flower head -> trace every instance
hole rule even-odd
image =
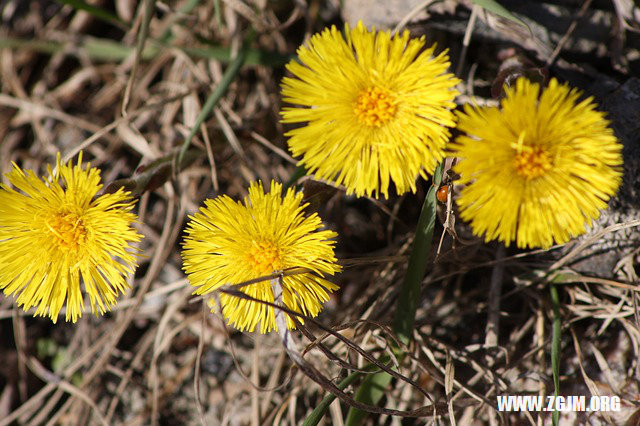
[[[49,178],[41,179],[31,171],[24,172],[16,165],[6,176],[14,189],[4,184],[0,184],[0,286],[6,295],[16,294],[18,304],[26,310],[37,305],[35,315],[49,315],[55,324],[62,306],[66,304],[66,320],[75,322],[82,314],[84,303],[81,281],[89,298],[92,312],[104,313],[114,305],[118,294],[128,288],[125,277],[134,271],[137,264],[136,255],[130,243],[140,241],[141,237],[130,225],[137,217],[130,212],[134,204],[123,190],[95,197],[101,187],[99,170],[88,165],[83,169],[81,152],[77,164],[61,164],[59,153],[55,173],[49,168]]]
[[[270,193],[265,193],[261,182],[250,184],[249,196],[244,199],[244,203],[236,202],[224,195],[212,200],[206,200],[205,205],[191,219],[187,226],[183,254],[184,268],[192,285],[197,287],[196,294],[207,294],[224,285],[238,284],[291,268],[305,268],[308,272],[286,276],[282,278],[283,303],[291,310],[315,317],[322,308],[322,302],[328,301],[328,293],[338,287],[323,278],[325,274],[332,275],[340,270],[335,258],[332,238],[336,237],[336,233],[328,230],[320,230],[322,224],[316,213],[305,217],[301,203],[303,195],[290,189],[282,197],[282,185],[272,181]],[[276,329],[274,308],[261,303],[221,293],[220,299],[224,315],[237,329],[253,331],[260,322],[260,332],[264,333]],[[274,294],[270,281],[266,280],[240,287],[240,291],[256,299],[274,303]],[[287,315],[288,328],[294,328],[295,324]]]
[[[318,177],[344,184],[348,194],[365,195],[388,195],[390,181],[394,182],[398,194],[415,190],[417,176],[432,173],[444,155],[445,145],[451,135],[446,126],[453,126],[455,117],[450,109],[455,107],[453,100],[458,93],[453,87],[460,81],[446,71],[449,65],[446,52],[433,56],[435,46],[425,49],[425,38],[410,39],[408,30],[392,38],[388,31],[369,31],[360,23],[353,29],[345,27],[344,36],[334,27],[312,37],[307,46],[300,47],[297,52],[300,62],[292,61],[286,67],[295,77],[282,79],[282,92],[284,101],[301,106],[283,108],[282,115],[284,123],[309,123],[286,133],[291,152],[296,156],[302,156],[301,164]]]
[[[497,239],[508,244],[515,239],[518,247],[550,247],[553,243],[565,243],[571,238],[584,233],[617,190],[621,182],[621,148],[603,113],[595,110],[596,106],[591,98],[580,101],[580,92],[560,84],[554,78],[542,93],[539,85],[522,78],[514,86],[508,89],[500,107],[465,107],[465,112],[459,114],[459,129],[467,134],[457,138],[456,142],[450,145],[453,153],[461,159],[453,170],[461,176],[460,182],[469,185],[462,189],[457,202],[463,219],[470,221],[474,233],[485,236],[486,241]]]

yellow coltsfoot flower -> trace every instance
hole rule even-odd
[[[398,194],[416,190],[416,178],[431,174],[444,156],[445,146],[450,136],[449,127],[454,126],[453,101],[458,93],[454,87],[460,80],[446,73],[449,63],[446,51],[433,57],[435,46],[424,49],[426,43],[425,38],[410,39],[408,30],[392,38],[389,31],[368,31],[361,22],[353,29],[345,26],[344,36],[335,26],[313,36],[307,44],[298,49],[299,62],[293,60],[286,67],[295,77],[285,77],[282,82],[283,101],[300,106],[282,108],[283,123],[308,123],[287,133],[289,148],[294,156],[302,156],[300,163],[319,178],[331,180],[345,186],[348,194],[387,196],[390,180],[394,183]]]
[[[249,188],[249,196],[244,199],[244,203],[236,202],[226,195],[205,201],[205,205],[191,219],[187,226],[184,247],[182,254],[185,270],[191,284],[196,287],[195,293],[205,295],[225,285],[238,284],[292,268],[303,268],[309,271],[282,277],[283,304],[293,311],[315,317],[322,308],[322,303],[328,300],[328,293],[339,288],[322,277],[341,271],[334,255],[334,239],[338,234],[329,230],[320,230],[323,224],[316,213],[305,217],[303,210],[307,204],[301,205],[303,194],[290,189],[282,196],[282,185],[272,181],[270,192],[265,193],[261,182],[253,182]],[[274,307],[222,293],[220,297],[223,313],[231,324],[240,330],[254,331],[260,322],[259,331],[263,333],[277,329]],[[274,295],[271,283],[269,279],[243,286],[239,290],[256,299],[274,303]],[[287,326],[294,329],[295,323],[287,316]]]
[[[143,238],[130,226],[137,216],[130,211],[134,205],[127,192],[120,191],[95,197],[101,187],[99,170],[88,165],[83,169],[81,152],[77,164],[61,164],[59,153],[55,173],[49,166],[49,178],[41,179],[31,171],[22,171],[17,165],[6,175],[13,188],[4,184],[0,184],[0,287],[6,295],[15,295],[17,303],[26,310],[37,305],[35,315],[48,315],[55,323],[62,308],[66,304],[65,320],[74,322],[83,314],[84,302],[81,281],[89,298],[92,311],[102,314],[115,304],[117,295],[129,287],[124,277],[133,272],[137,265],[136,253],[131,244]]]
[[[466,133],[450,145],[452,152],[461,159],[453,170],[461,176],[460,182],[469,185],[462,189],[457,202],[464,220],[469,221],[475,234],[480,236],[484,234],[486,241],[497,239],[508,245],[515,240],[518,247],[547,248],[556,243],[564,243],[585,232],[616,192],[621,182],[622,149],[603,113],[595,110],[596,106],[591,98],[579,100],[581,93],[552,79],[542,93],[539,85],[521,77],[514,87],[508,88],[500,107],[474,107],[466,105],[463,113],[459,113],[459,129]]]

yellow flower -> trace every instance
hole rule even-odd
[[[508,89],[500,107],[465,107],[465,112],[459,114],[459,129],[468,135],[459,137],[451,146],[453,153],[461,159],[453,170],[461,176],[460,183],[469,185],[461,190],[457,201],[463,219],[469,221],[476,236],[484,234],[486,241],[497,239],[508,245],[515,239],[518,247],[549,247],[555,243],[565,243],[571,238],[584,233],[617,190],[621,182],[621,148],[603,113],[595,110],[596,106],[591,98],[579,100],[581,93],[552,79],[548,87],[540,94],[540,86],[521,77],[514,86]]]
[[[305,268],[312,272],[284,276],[282,283],[284,304],[291,310],[315,317],[329,297],[327,292],[335,290],[337,286],[322,278],[326,274],[332,275],[340,270],[335,258],[332,238],[336,237],[336,233],[328,230],[319,230],[322,226],[321,220],[315,213],[307,217],[302,213],[307,204],[301,205],[302,193],[295,194],[290,188],[282,198],[282,185],[272,182],[270,193],[264,193],[262,182],[250,184],[249,196],[244,199],[244,205],[224,195],[205,202],[205,206],[191,218],[186,230],[187,235],[182,254],[185,270],[192,285],[198,287],[194,293],[207,294],[224,285],[237,284],[290,268]],[[274,308],[264,304],[221,293],[220,299],[224,315],[237,329],[253,331],[259,322],[261,334],[276,329]],[[259,300],[274,302],[274,295],[270,280],[240,287],[240,291]],[[288,328],[295,328],[294,322],[287,316]]]
[[[290,149],[294,156],[302,156],[300,163],[319,178],[332,180],[345,186],[348,194],[387,196],[390,181],[394,182],[398,195],[410,190],[416,192],[416,177],[431,174],[444,155],[444,148],[450,136],[448,126],[454,126],[453,101],[458,93],[453,87],[460,81],[446,72],[449,65],[446,51],[434,57],[435,45],[424,50],[426,42],[424,37],[410,40],[408,30],[392,38],[389,31],[368,31],[361,22],[353,29],[345,25],[345,36],[335,26],[313,36],[307,46],[300,47],[297,52],[300,62],[292,61],[286,67],[295,77],[282,79],[282,93],[284,101],[301,106],[282,108],[283,123],[309,123],[286,133]]]
[[[123,190],[95,197],[101,187],[99,170],[88,165],[84,170],[82,166],[82,152],[76,164],[61,164],[59,153],[55,173],[48,167],[49,175],[47,179],[38,178],[32,171],[23,171],[16,165],[6,176],[15,189],[5,184],[0,185],[0,286],[6,295],[16,294],[18,304],[26,310],[37,305],[35,315],[48,316],[56,323],[61,307],[66,304],[66,321],[75,322],[82,314],[84,303],[81,280],[89,297],[92,311],[102,314],[114,305],[118,294],[129,287],[124,278],[135,270],[137,263],[135,251],[129,244],[143,238],[129,225],[137,219],[130,211],[134,204]]]

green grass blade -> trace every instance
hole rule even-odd
[[[0,49],[5,48],[20,50],[27,50],[45,54],[52,54],[64,52],[72,55],[76,52],[81,52],[94,60],[109,62],[119,62],[129,57],[134,48],[112,40],[93,37],[82,37],[73,50],[68,50],[66,44],[47,40],[32,40],[4,37],[0,37]],[[141,56],[143,60],[151,60],[160,53],[163,48],[175,48],[180,49],[192,58],[216,59],[226,63],[231,61],[230,49],[223,47],[185,47],[166,45],[150,39],[148,44],[144,49]],[[279,66],[289,62],[292,56],[258,49],[246,49],[245,65],[252,65]]]
[[[19,39],[7,37],[0,37],[0,49],[6,48],[18,50],[27,50],[45,54],[54,54],[62,51],[63,47],[61,43],[47,40],[35,40]]]
[[[280,54],[274,51],[267,51],[256,49],[245,49],[246,56],[245,63],[249,65],[281,66],[289,62],[295,55]],[[216,59],[229,62],[231,54],[229,48],[216,46],[209,46],[205,47],[182,47],[181,49],[191,57],[200,58]]]
[[[105,61],[106,62],[120,62],[129,57],[135,48],[107,39],[97,38],[87,38],[81,47],[85,48],[88,55],[92,58]],[[153,59],[156,55],[160,53],[160,48],[155,46],[146,45],[140,54],[141,60],[148,60]]]
[[[436,218],[436,211],[437,203],[436,194],[441,183],[442,167],[442,162],[436,169],[433,175],[433,182],[425,198],[420,215],[409,260],[407,269],[397,304],[393,322],[393,330],[402,343],[409,344],[413,333],[417,305],[420,300],[421,285],[430,259],[430,253]]]
[[[216,23],[218,26],[218,28],[222,28],[221,8],[220,7],[219,0],[214,0],[214,14]]]
[[[298,166],[294,171],[290,178],[289,179],[283,186],[283,190],[286,190],[291,187],[296,185],[296,182],[307,174],[307,171],[304,166]]]
[[[157,41],[163,44],[167,44],[174,39],[173,34],[173,27],[180,22],[180,20],[189,15],[193,10],[200,2],[200,0],[187,0],[184,4],[180,6],[177,13],[169,17],[166,27],[165,31],[157,38]]]
[[[436,218],[436,211],[437,203],[436,194],[441,182],[442,163],[434,171],[432,185],[427,193],[422,207],[406,272],[402,285],[393,320],[393,329],[397,338],[405,345],[410,343],[413,333],[417,305],[420,300],[421,286],[428,265]],[[355,395],[355,400],[372,405],[378,404],[385,392],[392,378],[388,373],[380,372],[369,376],[364,380]],[[361,410],[350,408],[344,426],[356,426],[361,424],[368,413]],[[404,355],[397,350],[397,356],[400,362]]]
[[[57,0],[59,3],[67,5],[77,10],[81,10],[86,12],[98,19],[116,26],[122,29],[128,29],[129,27],[127,23],[114,14],[104,9],[88,4],[84,1],[80,0]]]
[[[551,352],[551,360],[554,388],[554,394],[557,399],[559,393],[559,370],[560,354],[561,332],[561,319],[559,306],[560,306],[557,284],[550,283],[550,289],[553,313],[552,343]],[[559,413],[556,409],[554,404],[554,410],[552,414],[552,425],[557,426],[559,421]]]
[[[207,100],[196,120],[196,121],[187,138],[183,144],[178,158],[180,164],[189,147],[193,138],[206,118],[210,115],[214,107],[225,93],[244,63],[246,55],[244,49],[240,49],[236,57],[226,70],[219,84],[211,94]]]
[[[76,51],[81,52],[94,60],[109,62],[118,62],[123,60],[130,56],[132,48],[112,40],[92,37],[82,37],[75,48]],[[46,54],[52,54],[65,52],[73,54],[67,47],[66,44],[47,40],[29,40],[5,37],[0,37],[0,48],[6,48],[20,50],[28,50]],[[142,55],[143,59],[151,59],[158,53],[158,49],[146,47]]]
[[[336,396],[332,394],[327,394],[323,399],[315,408],[309,416],[303,422],[302,426],[316,426],[322,418],[332,402],[336,399]],[[337,386],[339,389],[343,390],[360,376],[362,374],[359,372],[353,372],[339,383]]]
[[[440,164],[434,173],[432,185],[427,194],[421,212],[405,278],[403,282],[394,318],[394,330],[396,334],[404,343],[408,343],[411,339],[417,306],[420,296],[420,288],[428,263],[429,253],[435,225],[436,211],[436,194],[441,182],[442,164]],[[392,377],[385,372],[368,375],[358,389],[355,396],[355,400],[372,405],[378,404],[391,381]],[[330,404],[336,397],[330,394],[325,397],[303,424],[305,426],[315,426],[324,415]],[[350,409],[345,422],[345,426],[352,426],[360,424],[368,413],[355,409]],[[347,377],[354,380],[362,373],[356,372]],[[397,353],[398,358],[402,358],[402,353]],[[389,362],[388,358],[382,362]]]
[[[496,1],[494,0],[472,0],[472,3],[476,4],[484,9],[489,11],[497,15],[517,23],[526,27],[531,32],[530,27],[523,21],[517,17],[512,13]]]
[[[354,399],[357,401],[372,405],[377,405],[384,395],[387,388],[391,382],[392,376],[384,372],[370,374],[365,378],[356,392]],[[369,413],[358,409],[350,408],[345,421],[345,426],[351,426],[360,425]]]

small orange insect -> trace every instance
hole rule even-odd
[[[437,192],[437,198],[440,202],[445,203],[447,202],[449,193],[449,185],[442,185]]]

